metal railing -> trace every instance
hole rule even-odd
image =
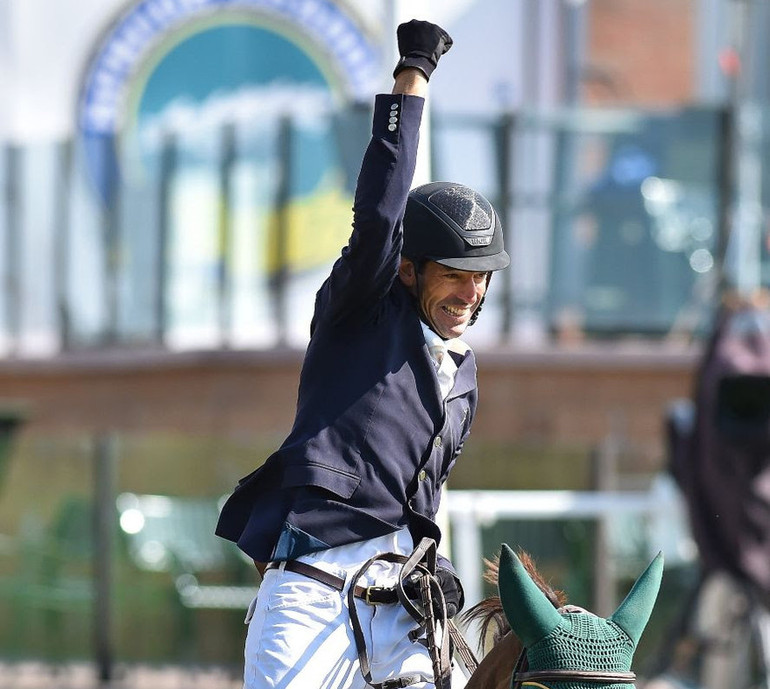
[[[648,548],[653,553],[663,549],[671,563],[680,562],[687,552],[695,555],[690,543],[681,497],[664,482],[647,491],[500,491],[468,490],[448,491],[447,506],[451,529],[453,563],[463,583],[467,606],[471,605],[483,599],[483,561],[486,554],[482,546],[482,531],[500,521],[534,521],[557,520],[564,521],[588,519],[606,523],[614,522],[616,527],[624,517],[636,517],[642,521]],[[614,570],[612,558],[619,555],[610,543],[608,548],[596,548],[594,552],[602,556],[594,560],[594,571]],[[515,550],[516,543],[508,543]]]
[[[119,170],[105,169],[103,180],[86,179],[84,159],[99,152],[70,141],[44,146],[3,145],[0,159],[0,278],[4,287],[0,308],[0,353],[9,356],[52,356],[71,349],[143,346],[166,348],[262,348],[305,345],[313,295],[349,234],[352,190],[368,130],[369,109],[356,109],[317,118],[313,130],[286,115],[256,132],[229,122],[201,139],[173,131],[145,150],[107,139],[101,142],[103,159],[116,158]],[[534,321],[546,337],[572,326],[597,335],[666,333],[687,308],[708,316],[720,243],[719,230],[727,217],[722,182],[723,110],[692,107],[678,112],[563,111],[554,113],[508,113],[482,117],[436,114],[431,127],[434,178],[457,179],[477,188],[494,201],[503,217],[513,262],[510,272],[495,281],[484,320],[487,340],[513,341]]]

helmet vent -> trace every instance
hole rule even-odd
[[[443,188],[430,195],[429,202],[452,219],[463,231],[473,231],[490,230],[493,226],[494,212],[490,204],[483,196],[464,186]]]

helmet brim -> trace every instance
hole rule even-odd
[[[510,258],[507,252],[504,250],[493,255],[485,256],[440,258],[442,257],[425,257],[430,260],[448,267],[471,272],[478,272],[495,271],[505,269],[510,265]]]

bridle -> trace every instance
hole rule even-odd
[[[520,654],[513,672],[511,689],[521,689],[531,683],[533,686],[542,682],[571,682],[605,684],[634,683],[637,677],[634,672],[625,672],[566,670],[552,670],[528,671],[528,665],[525,647]]]
[[[572,682],[604,684],[634,683],[636,679],[635,673],[629,672],[593,671],[571,670],[550,670],[528,671],[528,664],[526,652],[526,648],[523,648],[515,665],[512,680],[511,689],[521,689],[531,683],[534,684],[544,682]]]

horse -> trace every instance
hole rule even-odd
[[[464,614],[464,620],[480,622],[482,639],[486,638],[493,624],[493,646],[466,683],[466,689],[595,689],[600,686],[616,689],[633,689],[634,674],[630,670],[634,651],[652,611],[662,579],[663,556],[659,553],[637,580],[628,595],[608,619],[601,618],[577,606],[569,605],[563,592],[553,590],[537,572],[530,558],[523,552],[518,556],[503,543],[499,564],[490,566],[488,578],[496,578],[500,596],[484,600]]]

